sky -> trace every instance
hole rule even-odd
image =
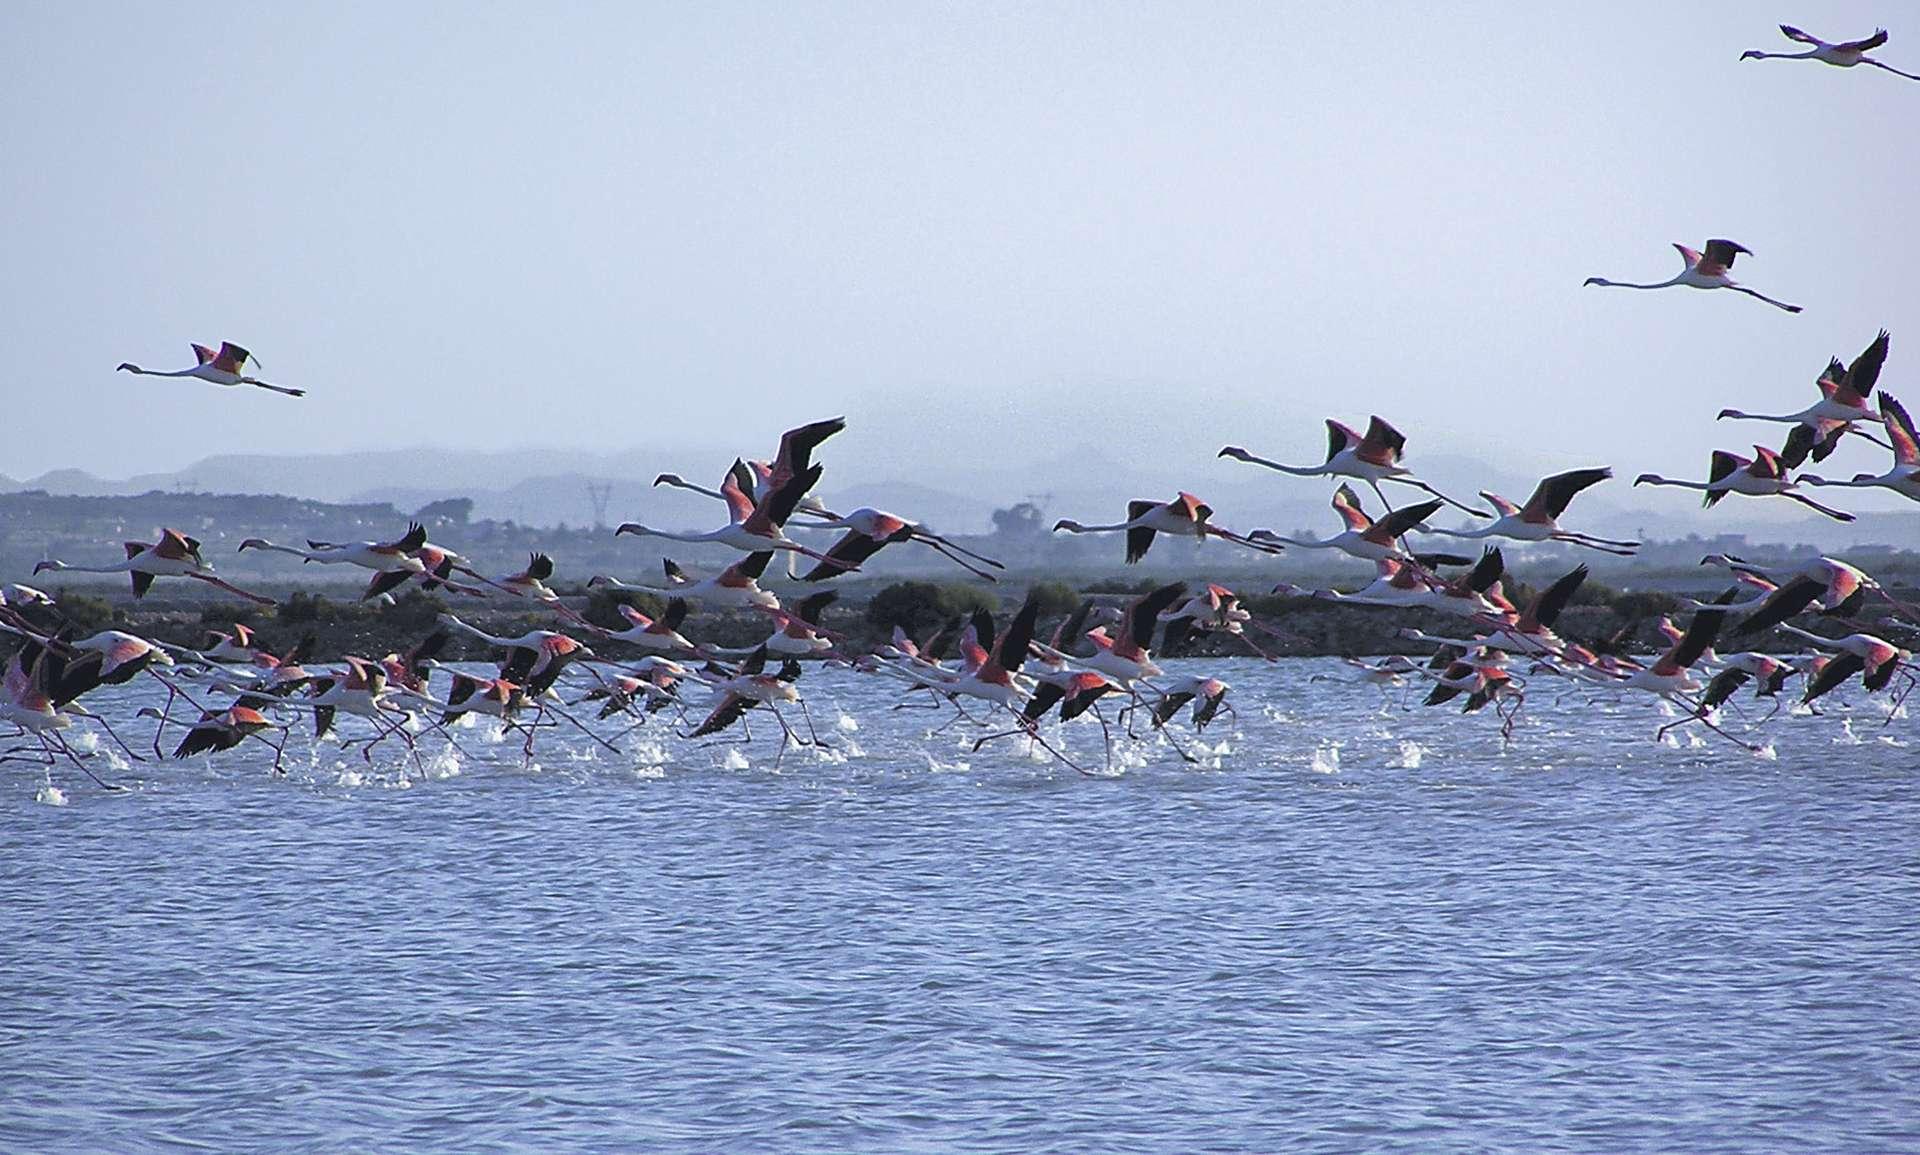
[[[1855,355],[1883,325],[1896,335],[1883,385],[1920,405],[1920,226],[1920,85],[1873,69],[1739,59],[1742,49],[1791,50],[1775,19],[1836,39],[1863,35],[1905,10],[1834,3],[1776,12],[1752,4],[1464,5],[916,4],[0,5],[0,208],[9,224],[0,336],[14,352],[0,376],[0,472],[17,478],[72,465],[109,477],[180,467],[214,452],[336,452],[399,446],[766,449],[782,427],[845,412],[836,465],[846,478],[989,476],[1017,496],[1092,453],[1220,478],[1229,441],[1286,461],[1318,460],[1324,417],[1387,416],[1408,434],[1410,465],[1424,452],[1472,455],[1523,472],[1589,465],[1703,477],[1710,449],[1779,441],[1782,428],[1714,423],[1723,405],[1783,413],[1803,407],[1829,354]],[[1734,275],[1806,309],[1794,317],[1737,294],[1582,288],[1587,275],[1658,282],[1709,235],[1747,244]],[[252,347],[270,379],[310,390],[305,400],[113,373],[122,359],[164,369],[191,365],[190,340]],[[1920,20],[1878,54],[1920,72]],[[1832,472],[1885,469],[1885,453],[1853,448]]]

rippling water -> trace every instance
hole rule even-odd
[[[542,732],[535,767],[481,729],[461,731],[462,757],[422,738],[423,766],[300,748],[276,781],[255,752],[119,770],[126,794],[2,767],[0,1145],[9,1150],[272,1149],[1180,1150],[1887,1150],[1920,1145],[1920,811],[1914,786],[1920,727],[1873,704],[1770,723],[1768,757],[1691,739],[1656,745],[1659,707],[1644,699],[1596,707],[1537,688],[1508,747],[1495,719],[1400,707],[1374,688],[1305,680],[1331,662],[1210,663],[1233,681],[1239,712],[1196,740],[1197,769],[1150,741],[1124,751],[1113,778],[1084,778],[1005,742],[974,754],[956,729],[927,738],[933,712],[890,711],[887,687],[824,671],[801,683],[833,751],[793,750],[775,771],[770,726],[747,749],[644,737],[620,758],[562,731]],[[1075,755],[1100,765],[1097,725],[1064,735]]]

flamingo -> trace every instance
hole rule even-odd
[[[1478,639],[1457,639],[1430,635],[1418,629],[1403,629],[1399,636],[1421,641],[1436,642],[1469,650],[1476,648],[1493,649],[1525,655],[1556,656],[1564,649],[1565,643],[1551,628],[1589,574],[1588,568],[1582,564],[1564,575],[1534,597],[1525,611],[1510,619],[1496,618],[1486,624],[1492,632]]]
[[[173,759],[183,759],[205,753],[221,752],[234,748],[248,737],[275,727],[259,710],[265,703],[258,699],[247,698],[240,701],[222,711],[205,713],[201,719],[191,727],[172,753]]]
[[[1181,492],[1171,501],[1159,503],[1148,500],[1135,500],[1128,503],[1127,520],[1120,523],[1090,526],[1068,519],[1059,520],[1053,528],[1055,532],[1068,532],[1073,534],[1123,532],[1127,535],[1125,561],[1129,564],[1137,563],[1146,555],[1157,533],[1193,537],[1203,541],[1210,536],[1219,537],[1265,553],[1278,553],[1281,547],[1267,545],[1209,523],[1213,513],[1212,508],[1191,493]]]
[[[764,704],[780,726],[783,736],[776,764],[789,744],[822,745],[816,731],[810,742],[799,737],[778,710],[778,702],[798,703],[812,732],[811,718],[795,684],[801,675],[799,664],[791,659],[786,660],[777,674],[765,673],[766,653],[762,648],[745,660],[736,672],[715,682],[719,700],[707,717],[686,737],[697,738],[720,732],[743,719],[749,709]]]
[[[744,650],[717,648],[712,652],[724,654],[751,652],[756,648],[764,647],[769,655],[785,658],[820,657],[831,652],[835,636],[819,625],[819,618],[824,609],[838,597],[838,591],[826,590],[803,599],[792,612],[782,609],[771,610],[775,625],[773,633],[756,647],[749,647]]]
[[[1730,289],[1748,295],[1791,313],[1801,313],[1802,307],[1775,300],[1734,281],[1727,275],[1738,254],[1752,254],[1750,250],[1730,240],[1716,238],[1706,241],[1704,254],[1685,245],[1675,244],[1684,261],[1683,270],[1667,281],[1656,283],[1631,283],[1614,281],[1599,277],[1589,277],[1583,284],[1636,289],[1659,289],[1676,286],[1704,289]]]
[[[1771,53],[1755,50],[1744,51],[1740,59],[1809,59],[1840,68],[1851,68],[1860,64],[1867,64],[1908,79],[1920,80],[1920,75],[1906,73],[1865,55],[1869,51],[1886,43],[1889,36],[1885,29],[1878,29],[1870,36],[1859,40],[1833,43],[1825,42],[1795,27],[1782,24],[1779,29],[1788,39],[1812,46],[1808,51],[1797,53]]]
[[[729,506],[730,522],[719,529],[702,533],[685,533],[657,529],[633,522],[624,523],[615,530],[615,536],[627,535],[659,537],[682,542],[717,542],[750,554],[773,550],[792,551],[844,570],[858,570],[859,566],[832,559],[788,537],[783,528],[801,497],[819,479],[821,467],[814,466],[787,479],[764,500],[756,504],[742,488],[736,476],[731,471],[719,490]]]
[[[1790,466],[1799,464],[1810,452],[1818,461],[1830,454],[1842,435],[1851,431],[1887,449],[1887,444],[1853,427],[1858,422],[1884,423],[1884,412],[1876,414],[1868,401],[1888,353],[1889,335],[1883,328],[1873,343],[1848,366],[1833,357],[1816,382],[1822,400],[1794,414],[1757,414],[1733,408],[1722,409],[1716,417],[1794,424],[1784,456]]]
[[[1365,513],[1357,495],[1350,485],[1343,483],[1335,492],[1330,504],[1348,528],[1333,537],[1321,540],[1305,539],[1281,536],[1266,530],[1256,530],[1248,536],[1256,540],[1310,549],[1336,549],[1363,560],[1374,561],[1388,560],[1409,561],[1412,556],[1402,550],[1399,539],[1420,524],[1443,505],[1443,501],[1435,500],[1390,511],[1377,522]]]
[[[615,631],[596,626],[589,626],[599,635],[610,640],[625,642],[641,649],[660,653],[683,652],[697,652],[698,647],[679,632],[679,627],[688,614],[688,602],[680,598],[672,598],[659,618],[652,618],[631,605],[621,604],[617,609],[629,624],[626,629]]]
[[[1830,639],[1790,625],[1781,625],[1781,629],[1833,653],[1833,657],[1816,673],[1811,676],[1802,699],[1802,704],[1808,704],[1843,684],[1856,673],[1863,675],[1863,686],[1870,694],[1886,687],[1900,667],[1912,661],[1911,653],[1877,636],[1865,633],[1854,633],[1838,639]]]
[[[1184,582],[1176,582],[1158,588],[1133,600],[1123,611],[1118,634],[1109,636],[1104,625],[1083,635],[1097,647],[1090,657],[1077,659],[1082,666],[1108,676],[1130,689],[1136,682],[1162,674],[1163,670],[1153,663],[1150,650],[1155,630],[1162,614],[1186,595],[1187,587]]]
[[[480,678],[455,671],[440,722],[443,728],[467,714],[489,717],[508,723],[530,703],[524,688],[504,678]]]
[[[961,547],[952,541],[900,516],[868,507],[860,507],[844,515],[823,512],[824,520],[810,522],[806,528],[829,529],[839,528],[848,530],[827,552],[826,559],[815,565],[801,580],[816,581],[857,567],[887,544],[908,541],[922,542],[975,575],[990,581],[997,581],[996,577],[972,562],[978,562],[996,569],[1004,569],[1004,564]]]
[[[1273,595],[1288,597],[1307,597],[1320,600],[1380,606],[1412,607],[1432,605],[1432,590],[1415,566],[1392,560],[1376,561],[1376,578],[1366,586],[1350,593],[1329,589],[1307,589],[1284,582],[1277,584],[1272,591]]]
[[[337,543],[309,540],[305,549],[277,544],[263,538],[248,538],[239,543],[238,552],[256,550],[278,552],[302,558],[304,563],[335,564],[352,564],[381,574],[398,573],[410,576],[424,573],[427,565],[413,553],[426,544],[427,532],[419,523],[411,523],[403,538],[388,542],[365,541],[352,543]]]
[[[1669,479],[1654,473],[1641,474],[1634,482],[1635,486],[1645,484],[1685,488],[1703,491],[1702,507],[1711,507],[1729,492],[1749,496],[1786,496],[1838,521],[1849,522],[1856,520],[1852,514],[1826,506],[1796,491],[1797,483],[1788,477],[1786,466],[1777,453],[1763,446],[1754,445],[1756,457],[1751,459],[1718,449],[1712,453],[1709,478],[1706,482]]]
[[[1161,729],[1189,702],[1193,703],[1192,722],[1196,731],[1204,731],[1224,705],[1228,713],[1234,713],[1232,706],[1225,703],[1225,697],[1231,688],[1228,683],[1214,677],[1196,675],[1185,678],[1168,689],[1164,697],[1157,702],[1151,712],[1152,723],[1155,729]]]
[[[1557,521],[1576,494],[1613,476],[1612,469],[1603,467],[1568,471],[1548,477],[1540,482],[1523,507],[1489,491],[1481,491],[1480,496],[1494,506],[1500,516],[1487,526],[1467,531],[1436,529],[1424,532],[1458,538],[1478,538],[1501,537],[1530,542],[1553,541],[1562,542],[1620,556],[1632,556],[1640,545],[1636,542],[1601,538],[1562,529]]]
[[[1334,476],[1351,477],[1367,482],[1388,510],[1392,509],[1379,485],[1380,481],[1392,481],[1412,486],[1476,517],[1491,516],[1457,502],[1415,477],[1402,464],[1406,437],[1378,415],[1371,417],[1365,436],[1335,420],[1326,420],[1329,437],[1327,458],[1317,467],[1302,467],[1285,465],[1256,456],[1237,446],[1223,447],[1217,456],[1231,458],[1296,476]]]
[[[488,580],[488,584],[515,596],[550,603],[559,601],[559,595],[545,583],[554,573],[554,562],[550,556],[542,552],[534,552],[529,554],[529,563],[524,569],[514,574]]]
[[[1884,392],[1879,395],[1879,407],[1884,419],[1894,460],[1892,467],[1883,474],[1858,473],[1849,481],[1831,480],[1814,475],[1802,475],[1800,483],[1814,486],[1866,488],[1875,487],[1886,488],[1911,500],[1920,501],[1920,432],[1902,404]]]
[[[772,556],[772,551],[761,551],[734,563],[716,576],[695,580],[679,564],[668,558],[661,559],[666,579],[666,584],[627,583],[611,577],[596,575],[588,580],[589,588],[606,588],[670,594],[674,597],[722,607],[755,608],[766,610],[779,609],[779,601],[775,594],[759,586],[758,581]]]
[[[1252,614],[1242,606],[1240,596],[1233,590],[1217,583],[1208,583],[1183,603],[1161,615],[1163,652],[1169,657],[1176,656],[1190,637],[1197,633],[1224,633],[1237,639],[1257,655],[1269,661],[1278,660],[1246,637],[1245,626],[1252,621]]]
[[[192,578],[261,605],[274,605],[273,599],[246,591],[219,578],[201,555],[201,542],[172,529],[162,529],[159,541],[150,545],[138,542],[124,542],[125,559],[118,564],[102,566],[74,566],[58,560],[43,560],[34,567],[35,574],[48,570],[87,573],[130,573],[135,598],[142,598],[157,577],[176,576]]]
[[[295,397],[305,396],[305,390],[276,385],[245,375],[246,364],[251,360],[257,365],[257,361],[247,349],[229,342],[223,342],[217,351],[198,344],[191,345],[198,363],[193,368],[176,371],[149,371],[127,361],[119,364],[116,370],[157,377],[192,377],[224,386],[250,385]]]
[[[566,665],[575,660],[593,660],[596,656],[590,648],[565,634],[547,630],[531,630],[515,637],[494,636],[473,626],[451,613],[440,613],[437,619],[441,624],[496,647],[509,650],[509,657],[502,663],[501,676],[526,688],[530,695],[537,697],[549,689]]]
[[[1702,713],[1710,712],[1721,705],[1750,680],[1757,680],[1756,697],[1776,697],[1785,682],[1799,672],[1789,663],[1762,653],[1747,651],[1726,656],[1718,673],[1711,679],[1702,695],[1699,708]]]
[[[1750,575],[1779,583],[1779,587],[1762,607],[1740,625],[1739,633],[1754,632],[1785,621],[1810,605],[1817,605],[1822,613],[1831,616],[1854,616],[1870,590],[1898,610],[1911,616],[1914,608],[1893,598],[1878,581],[1850,563],[1824,556],[1781,568],[1760,567],[1732,555],[1716,554],[1702,558],[1701,565],[1719,565],[1739,574]]]

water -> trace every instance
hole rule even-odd
[[[617,759],[574,733],[542,732],[534,769],[481,729],[460,732],[468,756],[426,762],[300,752],[276,781],[255,753],[122,770],[118,796],[55,770],[56,806],[38,770],[0,767],[1,1146],[8,1150],[278,1149],[503,1150],[1878,1150],[1920,1147],[1920,811],[1913,786],[1920,726],[1872,704],[1769,724],[1773,757],[1650,736],[1663,717],[1651,701],[1558,705],[1540,684],[1506,748],[1496,718],[1399,709],[1372,687],[1304,681],[1333,663],[1214,663],[1234,684],[1239,713],[1207,732],[1198,770],[1153,744],[1125,752],[1113,778],[1088,779],[1002,743],[974,753],[877,684],[822,671],[801,683],[835,752],[792,751],[775,772],[771,726],[749,747],[699,747],[661,733]],[[1072,726],[1070,750],[1099,766],[1099,730]]]

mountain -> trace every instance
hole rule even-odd
[[[24,482],[6,481],[0,491],[27,489],[84,496],[173,492],[280,494],[330,502],[387,503],[407,512],[439,499],[465,497],[474,501],[473,516],[539,527],[637,521],[665,529],[711,529],[719,512],[713,498],[651,483],[662,469],[678,469],[697,484],[717,486],[726,451],[687,445],[601,454],[550,448],[486,452],[418,448],[331,455],[219,455],[179,470],[110,481],[78,469],[59,469]],[[829,507],[841,510],[867,505],[896,512],[950,533],[986,533],[994,509],[1029,500],[1042,508],[1047,524],[1063,516],[1093,524],[1123,520],[1128,499],[1166,500],[1186,489],[1213,505],[1218,523],[1242,533],[1258,527],[1328,536],[1341,527],[1327,504],[1336,484],[1332,479],[1291,477],[1231,460],[1167,461],[1148,451],[1133,456],[1107,442],[1058,448],[1034,460],[985,461],[966,453],[879,464],[822,453],[829,468],[820,494]],[[1920,512],[1886,509],[1895,499],[1858,496],[1859,518],[1850,525],[1813,515],[1790,502],[1731,498],[1710,513],[1672,491],[1634,490],[1630,478],[1617,477],[1578,496],[1565,518],[1573,528],[1612,537],[1666,540],[1725,533],[1834,551],[1874,542],[1909,548],[1920,542]],[[1524,502],[1539,478],[1461,455],[1431,454],[1411,463],[1443,493],[1477,507],[1481,488]],[[1448,508],[1430,519],[1437,528],[1469,528],[1479,522]],[[1411,486],[1383,485],[1396,506],[1423,497]],[[1354,483],[1367,509],[1377,514],[1380,505],[1370,486]],[[595,507],[595,492],[605,493],[604,516]]]

